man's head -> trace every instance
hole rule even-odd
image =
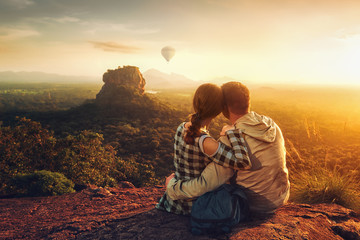
[[[249,112],[250,108],[250,93],[247,87],[239,82],[229,82],[222,85],[222,90],[224,98],[224,102],[225,106],[224,105],[223,113],[225,117],[230,118],[230,112],[234,115],[239,116],[243,115]]]

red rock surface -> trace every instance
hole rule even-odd
[[[0,239],[7,239],[151,239],[214,239],[207,236],[195,237],[189,231],[189,218],[153,209],[159,198],[163,193],[165,188],[159,187],[131,188],[131,185],[123,184],[121,188],[113,188],[105,189],[92,186],[82,191],[77,193],[54,197],[21,198],[15,199],[0,199]],[[248,222],[240,224],[230,234],[216,237],[217,239],[360,239],[360,219],[358,214],[350,210],[337,205],[329,204],[308,205],[304,204],[289,204],[277,210],[272,216],[253,216]]]
[[[41,239],[45,238],[52,239],[73,239],[80,233],[101,227],[111,220],[127,217],[137,213],[152,209],[164,191],[163,187],[131,188],[109,188],[108,190],[94,186],[90,187],[80,192],[66,195],[49,197],[18,198],[10,199],[0,199],[0,239]]]

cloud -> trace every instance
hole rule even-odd
[[[340,29],[335,33],[335,37],[340,40],[359,40],[360,38],[360,30],[359,28],[355,28],[353,29]]]
[[[59,18],[45,18],[48,20],[54,21],[60,23],[71,23],[80,22],[80,19],[72,17],[66,16]]]
[[[34,2],[30,0],[8,0],[6,3],[11,6],[19,9],[22,9],[34,4]]]
[[[27,37],[40,35],[40,33],[32,29],[28,29],[22,28],[24,29],[18,28],[19,29],[14,28],[0,27],[0,40],[6,40],[6,41],[19,39],[20,38],[25,38]]]
[[[135,25],[117,23],[105,22],[82,22],[82,24],[89,27],[89,29],[83,31],[86,33],[91,34],[93,34],[102,32],[121,33],[130,34],[143,35],[152,34],[160,32],[160,29],[154,28],[145,28],[134,26]]]
[[[138,52],[141,48],[133,46],[126,45],[118,43],[112,42],[105,42],[89,41],[95,48],[99,48],[103,50],[104,51],[112,52],[129,53],[134,53]]]
[[[51,17],[33,18],[27,18],[26,21],[28,22],[30,21],[34,23],[48,24],[51,23],[59,23],[63,24],[70,23],[78,23],[82,24],[87,23],[78,18],[68,16],[64,16],[62,17]]]
[[[127,24],[118,24],[110,23],[112,24],[107,24],[103,27],[107,27],[113,31],[119,31],[131,33],[138,34],[151,34],[156,33],[160,31],[160,29],[150,28],[139,28],[133,25]]]

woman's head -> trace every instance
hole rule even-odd
[[[204,120],[212,119],[222,112],[224,104],[223,103],[223,96],[222,91],[220,87],[214,84],[206,83],[208,84],[203,84],[197,88],[193,98],[193,105],[194,113],[190,117],[191,123],[192,123],[185,136],[186,143],[190,144],[194,144],[194,138],[200,135],[200,131],[201,125]]]

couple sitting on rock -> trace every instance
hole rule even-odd
[[[232,177],[236,177],[236,184],[242,188],[247,198],[250,212],[271,213],[286,202],[289,197],[290,184],[288,178],[288,172],[286,166],[286,151],[281,130],[271,118],[250,111],[250,94],[248,88],[239,82],[229,82],[219,87],[213,84],[203,84],[196,90],[193,100],[193,106],[195,113],[191,115],[191,121],[182,123],[178,127],[175,135],[174,156],[175,174],[170,175],[166,180],[167,190],[155,208],[178,214],[189,215],[193,204],[196,198],[228,182]],[[221,113],[233,124],[224,126],[218,142],[208,134],[207,129],[212,119]]]

